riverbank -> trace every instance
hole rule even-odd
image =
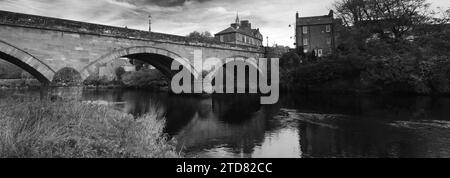
[[[165,78],[158,70],[143,69],[143,70],[132,72],[117,72],[117,77],[114,79],[109,78],[104,76],[105,77],[92,76],[87,78],[82,84],[84,88],[91,89],[144,89],[152,91],[164,91],[169,92],[169,79]]]
[[[167,138],[163,132],[165,125],[165,120],[157,120],[155,116],[147,114],[136,119],[131,115],[120,112],[104,106],[89,104],[78,101],[43,101],[23,98],[15,99],[9,99],[1,100],[0,107],[0,157],[7,158],[105,158],[171,158],[180,157],[180,154],[176,150],[174,141]]]
[[[42,85],[41,84],[38,80],[32,79],[0,79],[0,89],[31,89],[38,88]]]
[[[314,63],[304,65],[282,74],[281,86],[284,91],[293,91],[303,93],[319,93],[342,94],[390,94],[413,95],[450,95],[450,59],[446,58],[436,58],[425,61],[418,61],[405,58],[399,58],[393,57],[391,58],[379,58],[361,59],[349,58],[327,59]]]

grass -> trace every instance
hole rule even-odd
[[[175,158],[180,157],[175,148],[175,141],[168,139],[163,132],[165,124],[164,120],[159,120],[154,116],[150,115],[146,115],[136,119],[133,116],[116,111],[105,106],[86,104],[79,101],[58,101],[54,102],[29,99],[3,99],[0,102],[0,157],[5,158]]]

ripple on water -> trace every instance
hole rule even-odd
[[[298,122],[302,122],[328,128],[334,129],[338,129],[338,128],[335,123],[337,120],[348,118],[348,116],[336,114],[327,114],[305,113],[301,113],[296,110],[290,109],[281,109],[279,115],[274,117],[274,118],[278,120],[282,125],[290,127],[296,127]]]
[[[389,124],[390,126],[403,128],[416,129],[426,128],[437,129],[449,129],[450,127],[450,121],[434,120],[422,120],[420,121],[396,121],[392,123]]]

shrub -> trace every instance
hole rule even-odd
[[[55,74],[53,81],[53,82],[57,84],[72,85],[79,85],[81,82],[82,81],[81,76],[79,72],[72,68],[64,68],[60,70]]]
[[[450,61],[446,60],[444,61],[438,61],[433,65],[430,74],[430,81],[431,89],[432,87],[434,93],[446,94],[450,94]]]
[[[115,73],[117,78],[117,80],[121,81],[122,79],[122,74],[123,76],[126,72],[124,68],[123,67],[119,67],[115,69]]]
[[[174,141],[171,141],[163,134],[164,120],[159,120],[153,115],[146,115],[136,119],[130,115],[119,112],[103,106],[82,103],[77,101],[59,101],[55,102],[32,100],[27,99],[15,100],[9,99],[7,107],[0,105],[0,157],[17,158],[125,158],[133,157],[148,158],[156,158],[179,157],[179,154],[175,150]]]
[[[98,77],[100,76],[93,75],[91,76],[89,76],[83,83],[84,85],[91,86],[105,86],[114,84],[114,81],[109,80],[106,76]]]
[[[165,78],[159,71],[155,70],[139,70],[141,71],[125,73],[122,77],[122,81],[126,87],[135,88],[150,88],[148,89],[164,87],[168,86],[168,79]]]

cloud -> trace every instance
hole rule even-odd
[[[116,0],[122,2],[126,2],[130,4],[139,5],[154,5],[163,7],[167,7],[182,6],[189,3],[197,3],[195,2],[202,3],[211,1],[213,0]]]

